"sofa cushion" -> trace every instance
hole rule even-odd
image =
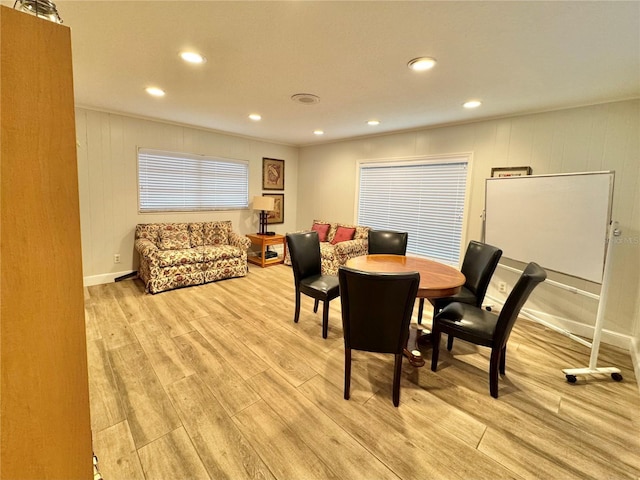
[[[139,224],[136,226],[135,239],[148,239],[152,241],[155,246],[158,246],[159,241],[158,237],[158,233],[160,224]]]
[[[233,246],[229,245],[209,246],[205,245],[201,250],[203,253],[203,262],[213,262],[224,259],[235,258],[242,258],[243,252],[240,248]]]
[[[158,248],[162,250],[177,250],[190,248],[190,243],[189,239],[188,226],[186,223],[181,224],[175,223],[177,224],[165,224],[160,227],[159,232],[159,241]]]
[[[204,222],[198,222],[196,223],[190,223],[189,225],[190,243],[191,247],[199,247],[204,245]]]
[[[203,241],[204,245],[212,245],[216,246],[221,245],[228,245],[229,242],[228,237],[230,222],[221,221],[219,222],[208,222],[204,224],[203,235]]]
[[[200,263],[203,259],[203,253],[202,248],[188,248],[184,249],[160,250],[157,252],[158,266],[162,267],[166,267],[180,265],[187,265]]]
[[[334,237],[330,243],[334,245],[340,242],[351,240],[353,239],[356,229],[355,227],[351,228],[346,227],[342,226],[338,226],[335,233]]]
[[[312,227],[312,230],[318,232],[319,241],[322,242],[326,242],[330,226],[330,224],[326,223],[314,223]]]

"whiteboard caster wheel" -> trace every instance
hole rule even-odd
[[[620,373],[614,372],[616,373],[612,373],[611,376],[612,379],[617,382],[622,381],[623,379],[622,375]]]
[[[576,376],[572,375],[566,375],[566,378],[569,383],[572,383],[570,384],[576,383],[577,379]]]

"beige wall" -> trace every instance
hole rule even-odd
[[[250,164],[249,199],[262,193],[262,157],[285,159],[285,192],[263,192],[265,193],[285,193],[285,224],[273,225],[268,229],[281,233],[294,229],[297,212],[296,204],[298,148],[225,134],[119,115],[76,108],[76,120],[83,261],[83,272],[86,284],[105,283],[120,275],[137,269],[137,258],[134,254],[134,230],[137,223],[218,220],[231,220],[236,231],[243,234],[256,232],[258,228],[258,216],[251,209],[200,213],[138,214],[137,179],[137,147],[248,160]],[[113,256],[118,252],[121,256],[121,264],[114,264]]]
[[[640,250],[640,196],[640,101],[636,100],[468,124],[370,137],[302,148],[300,152],[298,186],[298,228],[309,226],[314,218],[348,222],[356,222],[356,165],[358,160],[472,152],[470,198],[465,241],[481,238],[485,178],[490,176],[491,167],[530,165],[535,174],[544,174],[612,170],[616,171],[613,218],[619,222],[623,235],[617,239],[613,254],[613,271],[603,341],[626,346],[639,335],[638,305]],[[545,285],[536,294],[529,305],[535,310],[551,315],[550,322],[582,335],[588,335],[595,320],[597,301]],[[550,278],[590,292],[599,293],[599,286],[550,272]],[[510,288],[518,276],[500,268],[488,294],[501,298],[493,286],[499,280],[505,280]]]

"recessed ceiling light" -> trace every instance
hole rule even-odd
[[[380,124],[380,121],[378,120],[370,120],[366,123],[371,126],[375,126]]]
[[[164,96],[166,94],[165,93],[162,89],[155,87],[148,87],[145,89],[147,93],[153,96],[160,97]]]
[[[195,52],[185,52],[180,52],[180,56],[184,61],[195,64],[201,64],[205,62],[207,60],[203,56]]]
[[[463,105],[464,108],[471,109],[476,108],[482,105],[482,102],[478,100],[472,100],[465,102]]]
[[[314,132],[312,132],[316,135],[323,135],[324,133],[324,131],[322,130],[314,130]]]
[[[262,117],[258,114],[254,113],[249,115],[249,118],[254,121],[260,121]]]
[[[436,60],[430,57],[421,57],[412,59],[408,63],[408,67],[415,71],[425,71],[430,69],[434,67],[436,63]]]

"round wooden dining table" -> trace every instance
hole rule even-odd
[[[418,315],[421,317],[424,299],[428,300],[447,297],[458,293],[466,280],[464,276],[459,270],[439,262],[419,257],[382,254],[358,256],[347,260],[346,267],[372,273],[417,272],[421,275],[417,295],[421,302]],[[424,366],[424,361],[417,344],[423,345],[430,342],[429,335],[420,329],[411,329],[405,355],[413,366]]]

